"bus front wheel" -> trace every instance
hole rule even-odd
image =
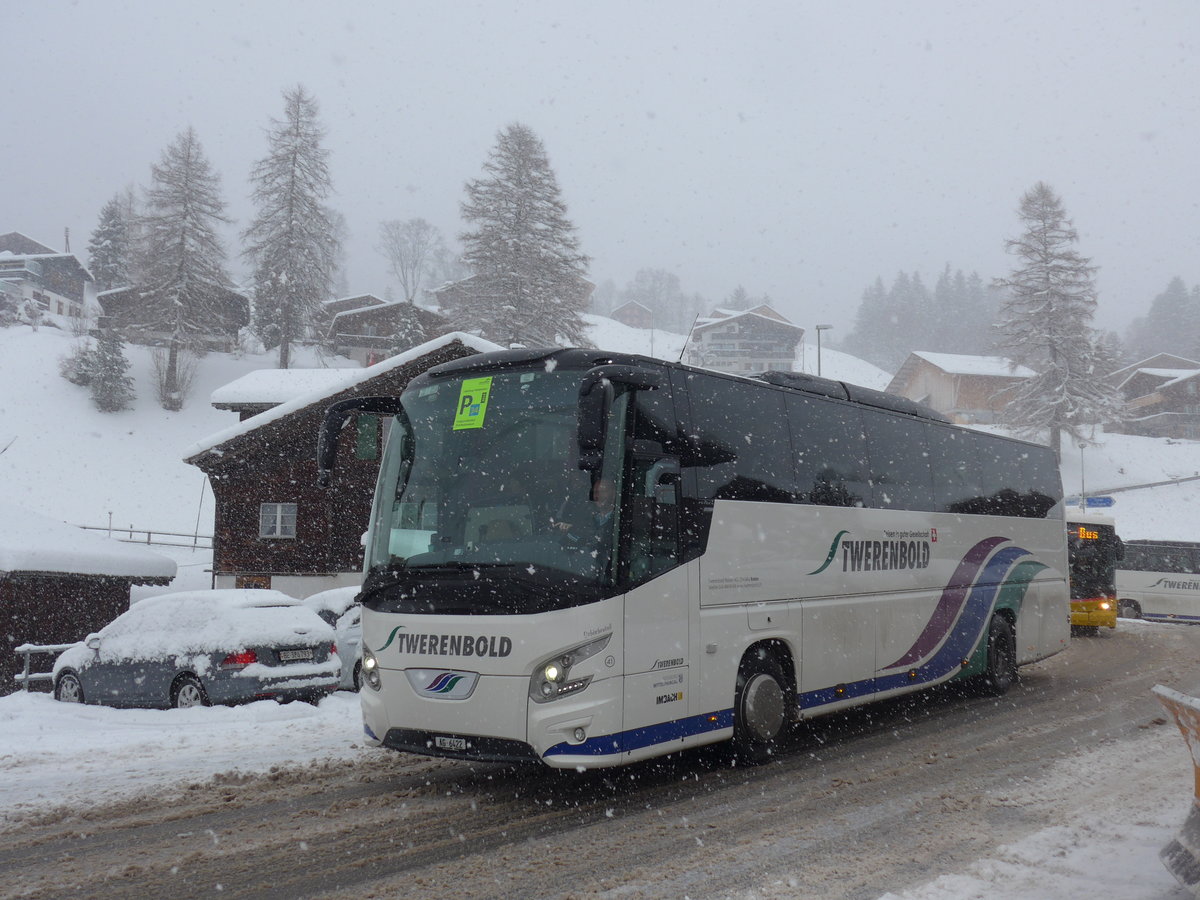
[[[764,650],[746,655],[739,668],[734,713],[733,751],[736,759],[747,764],[758,765],[767,761],[779,752],[788,721],[789,692],[776,660]]]

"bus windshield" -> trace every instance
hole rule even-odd
[[[1074,600],[1098,597],[1113,597],[1115,593],[1115,575],[1116,565],[1123,555],[1123,545],[1113,525],[1091,522],[1068,521],[1068,555],[1070,571],[1070,598]]]
[[[618,517],[612,501],[619,461],[609,459],[595,477],[579,468],[577,436],[579,372],[536,370],[450,377],[415,386],[402,396],[402,411],[394,420],[381,468],[373,512],[365,592],[395,584],[406,597],[441,580],[486,585],[486,590],[432,590],[441,597],[436,607],[443,610],[450,593],[479,612],[518,611],[583,601],[569,597],[573,589],[594,598],[596,588],[610,582]]]

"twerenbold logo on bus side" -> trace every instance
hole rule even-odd
[[[905,569],[922,569],[928,567],[931,554],[931,532],[886,532],[897,539],[881,540],[856,540],[845,537],[852,533],[843,529],[832,539],[827,556],[822,565],[808,574],[817,575],[829,567],[840,554],[843,572],[878,571],[891,571]]]

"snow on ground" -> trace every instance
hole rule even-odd
[[[96,412],[86,391],[59,378],[56,362],[72,348],[71,336],[44,327],[36,333],[24,326],[0,330],[0,451],[0,480],[8,502],[74,524],[106,524],[111,511],[115,525],[188,532],[211,532],[213,506],[201,473],[180,460],[184,449],[236,422],[234,414],[208,405],[211,391],[257,369],[274,366],[272,356],[210,354],[201,362],[191,400],[179,414],[162,411],[153,398],[151,354],[144,348],[127,347],[139,393],[135,409],[115,415]],[[253,773],[320,760],[360,759],[365,766],[378,751],[363,747],[357,696],[342,691],[316,705],[260,702],[241,707],[154,711],[60,705],[46,695],[19,693],[0,698],[0,824],[61,804],[82,807],[233,773]],[[1191,799],[1192,771],[1186,747],[1172,728],[1149,729],[1133,740],[1095,750],[1035,779],[1012,802],[1060,803],[1068,797],[1086,812],[1069,825],[1047,829],[995,852],[960,871],[932,873],[930,883],[886,900],[1026,900],[1118,897],[1127,900],[1184,897],[1156,854],[1183,822]],[[1100,434],[1095,445],[1065,452],[1063,479],[1069,493],[1082,483],[1091,494],[1117,487],[1183,478],[1200,472],[1200,444]],[[1191,513],[1200,497],[1200,480],[1116,494],[1113,512],[1122,536],[1196,540]],[[677,359],[684,337],[660,331],[651,334],[590,316],[592,343],[610,349]],[[822,375],[882,390],[890,376],[860,360],[822,348]],[[180,566],[172,591],[209,587],[207,551],[154,546]],[[1093,794],[1080,799],[1079,766],[1121,774],[1121,779],[1098,780]],[[816,346],[804,346],[797,356],[797,370],[816,372]],[[351,367],[353,362],[306,355],[306,365]],[[786,885],[765,885],[752,896],[790,897]],[[140,597],[163,589],[139,588]]]
[[[72,352],[77,340],[68,332],[43,326],[35,332],[26,325],[0,329],[0,450],[0,477],[5,487],[5,499],[17,506],[70,524],[96,526],[113,526],[194,533],[199,523],[201,533],[211,533],[213,514],[212,496],[202,471],[181,461],[184,450],[199,440],[237,422],[237,413],[213,409],[208,400],[213,390],[255,370],[276,365],[275,355],[210,353],[200,360],[190,397],[180,412],[163,411],[155,398],[153,357],[150,348],[126,345],[137,395],[133,408],[117,413],[101,413],[93,406],[88,389],[67,383],[58,373],[58,361]],[[310,348],[298,348],[296,366],[357,367],[353,361],[340,357],[320,357]]]

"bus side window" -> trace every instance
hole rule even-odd
[[[914,419],[884,414],[872,415],[868,442],[873,502],[873,507],[906,510],[934,510],[934,493],[925,423]]]
[[[868,479],[867,450],[860,411],[855,407],[816,397],[789,394],[787,402],[795,468],[795,494],[797,502],[832,506],[861,507],[870,499],[870,489]]]
[[[928,429],[930,456],[935,488],[935,511],[946,512],[983,512],[979,507],[984,501],[979,460],[970,446],[971,433],[960,429],[935,425]]]
[[[793,502],[793,470],[783,391],[770,390],[724,378],[689,374],[687,388],[690,399],[694,430],[693,443],[701,451],[693,456],[700,500],[724,499],[775,502]]]

